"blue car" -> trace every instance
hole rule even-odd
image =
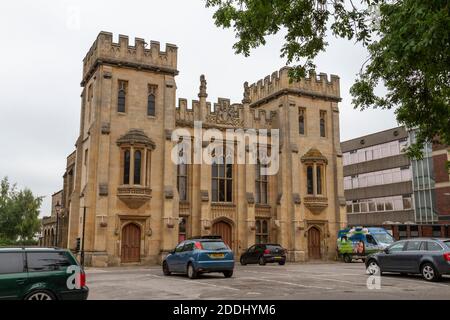
[[[232,250],[220,239],[208,239],[201,238],[197,239],[192,239],[184,241],[178,244],[174,250],[170,252],[163,262],[163,273],[167,276],[173,273],[182,273],[187,274],[189,278],[193,279],[197,278],[199,274],[204,273],[216,272],[223,273],[226,278],[232,277],[234,266],[234,256]]]

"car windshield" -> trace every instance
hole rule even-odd
[[[203,241],[201,243],[204,250],[228,250],[228,246],[222,241]]]
[[[273,251],[278,250],[283,248],[279,245],[267,245],[267,249]]]
[[[374,233],[373,236],[377,241],[377,242],[382,243],[389,244],[394,242],[394,240],[392,236],[390,234],[386,233]]]

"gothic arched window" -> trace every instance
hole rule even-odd
[[[232,202],[232,184],[233,180],[232,173],[232,164],[223,157],[216,160],[212,165],[212,202]]]
[[[312,166],[308,166],[307,169],[307,194],[313,194],[314,192],[313,184],[314,186],[313,179],[313,168]]]
[[[127,82],[125,81],[120,80],[119,82],[118,97],[118,104],[117,111],[122,113],[126,112],[126,96]]]

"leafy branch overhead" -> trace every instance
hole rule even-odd
[[[214,15],[215,22],[218,27],[233,28],[237,38],[234,48],[237,53],[249,56],[251,49],[264,45],[268,36],[283,32],[285,41],[281,49],[281,56],[285,58],[288,65],[293,65],[290,75],[292,80],[298,80],[315,68],[314,60],[318,53],[325,50],[327,45],[326,37],[328,30],[334,36],[360,42],[367,48],[369,55],[350,91],[352,95],[354,107],[363,110],[367,108],[395,109],[398,122],[410,128],[417,128],[417,143],[409,148],[409,155],[419,158],[421,154],[419,145],[426,141],[432,141],[438,136],[443,143],[450,144],[450,5],[448,0],[425,1],[421,0],[328,0],[206,0],[206,6],[216,8]],[[386,88],[387,94],[383,96],[376,95],[375,90],[380,84]]]

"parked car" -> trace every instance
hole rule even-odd
[[[52,248],[0,248],[0,300],[7,299],[22,300],[85,300],[88,296],[89,290],[86,284],[86,279],[84,271],[75,258],[68,250]]]
[[[394,238],[383,228],[373,227],[353,227],[351,228],[343,229],[338,232],[337,243],[337,252],[339,257],[343,259],[344,262],[349,263],[354,259],[360,259],[365,260],[367,256],[373,253],[381,251],[394,242]]]
[[[172,273],[182,273],[187,274],[189,278],[193,279],[204,273],[216,272],[223,273],[226,278],[232,277],[234,268],[234,258],[233,251],[220,239],[199,238],[195,239],[186,240],[178,244],[174,250],[170,252],[168,256],[164,259],[162,267],[164,275],[169,275]]]
[[[286,250],[282,248],[280,244],[256,244],[247,249],[240,257],[240,261],[241,265],[252,264],[260,263],[260,265],[264,265],[267,263],[277,263],[280,265],[284,265],[286,261]]]
[[[441,276],[445,274],[450,274],[450,239],[422,238],[413,238],[415,239],[402,240],[394,243],[383,251],[369,256],[366,262],[367,271],[371,274],[375,274],[379,273],[380,275],[384,272],[392,272],[404,274],[421,274],[426,281],[436,281],[440,280]]]

